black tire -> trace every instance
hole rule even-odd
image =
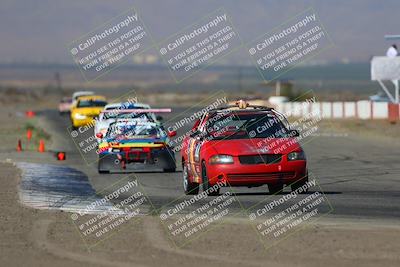
[[[104,165],[101,158],[99,158],[98,163],[98,173],[101,174],[105,174],[110,173],[110,170],[109,170],[105,168],[104,168],[103,164]]]
[[[194,183],[189,181],[188,171],[186,166],[187,165],[183,164],[183,185],[184,191],[186,195],[197,195],[199,192],[199,185],[198,183]]]
[[[208,195],[212,196],[216,196],[220,194],[220,188],[216,189],[209,190],[213,187],[211,186],[210,186],[207,174],[206,166],[204,162],[204,160],[201,165],[202,181],[202,185],[203,191],[207,193]]]
[[[295,182],[291,185],[291,188],[292,192],[300,188],[305,185],[308,181],[308,175],[306,175],[306,176],[299,180]],[[301,192],[298,193],[300,194],[304,194],[308,192],[308,188],[305,188],[307,189],[301,191]]]
[[[167,149],[163,152],[162,156],[166,162],[166,163],[163,167],[163,171],[168,173],[172,173],[176,172],[176,168],[175,155],[173,150],[169,147],[167,147]]]
[[[279,183],[277,184],[268,184],[268,187],[270,194],[278,194],[282,192],[283,190],[283,184]]]

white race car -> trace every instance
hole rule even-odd
[[[72,102],[70,106],[74,106],[75,103],[79,97],[84,96],[94,95],[94,92],[90,91],[77,91],[72,94]]]
[[[160,123],[161,117],[155,115],[149,104],[125,102],[127,103],[114,103],[106,105],[104,109],[96,120],[94,127],[94,133],[96,137],[99,142],[101,141],[100,135],[104,136],[107,132],[108,128],[110,124],[117,121],[122,122],[135,122],[133,121]],[[144,112],[142,111],[147,110]]]

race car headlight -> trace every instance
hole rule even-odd
[[[288,161],[303,160],[305,160],[305,155],[303,151],[299,152],[292,152],[287,155],[287,157]]]
[[[209,159],[209,163],[212,164],[233,164],[233,157],[229,155],[214,155]]]
[[[75,113],[74,116],[76,119],[86,119],[86,115],[84,115],[79,113]]]

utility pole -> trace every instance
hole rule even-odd
[[[280,96],[281,92],[281,82],[282,81],[278,80],[276,82],[276,96]]]
[[[62,89],[61,78],[61,76],[59,72],[55,72],[54,77],[55,77],[56,85],[57,89],[60,90]]]
[[[238,68],[238,91],[240,92],[242,89],[242,68],[240,65]]]

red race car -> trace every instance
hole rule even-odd
[[[290,185],[293,191],[308,183],[308,175],[305,154],[297,140],[300,132],[291,129],[284,115],[268,107],[248,105],[245,101],[240,100],[236,104],[208,111],[195,124],[184,140],[181,152],[182,160],[184,190],[186,194],[198,194],[200,183],[207,194],[219,195],[220,185],[254,187],[267,184],[270,192],[275,194],[282,191],[284,185]]]

